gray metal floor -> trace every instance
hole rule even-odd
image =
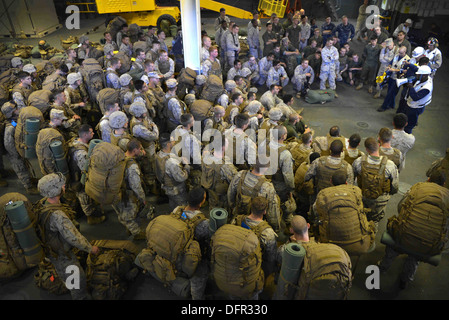
[[[388,205],[386,217],[380,222],[376,242],[377,246],[373,252],[362,257],[358,263],[350,294],[348,300],[430,300],[449,299],[449,256],[444,254],[440,265],[436,267],[423,263],[420,264],[414,282],[405,290],[398,290],[398,278],[404,258],[400,256],[387,273],[381,275],[380,290],[368,290],[364,284],[368,276],[365,272],[367,266],[374,264],[382,257],[385,247],[379,241],[388,218],[397,213],[396,207],[403,194],[412,185],[426,179],[425,172],[432,162],[445,154],[445,150],[449,147],[449,107],[446,94],[449,90],[448,64],[445,60],[435,79],[433,100],[419,120],[419,125],[413,132],[416,137],[415,147],[408,152],[406,166],[400,175],[400,192],[392,197]],[[363,139],[370,136],[376,136],[379,129],[383,127],[392,127],[393,110],[382,113],[376,111],[384,99],[373,99],[365,87],[359,91],[339,82],[336,87],[340,98],[323,105],[310,105],[301,100],[295,102],[295,108],[304,108],[302,115],[310,127],[314,129],[317,135],[325,135],[332,125],[339,125],[344,136],[348,137],[354,133],[359,133]],[[37,288],[33,282],[34,269],[24,273],[20,278],[0,286],[0,299],[40,299],[44,300],[55,299],[70,299],[69,295],[55,296]],[[145,275],[140,275],[125,295],[125,299],[140,300],[170,300],[180,299],[155,280]],[[111,209],[107,214],[107,222],[94,226],[87,225],[85,218],[80,219],[81,231],[89,240],[98,239],[126,239],[126,231],[118,221],[115,213]],[[61,38],[66,38],[72,34],[81,34],[97,26],[101,27],[89,36],[91,40],[97,41],[101,38],[105,28],[101,18],[82,20],[80,32],[67,31],[63,28],[44,38],[52,45],[59,47]],[[9,187],[0,190],[0,194],[8,192],[26,192],[16,179],[8,179]],[[204,18],[204,28],[212,35],[213,18]],[[212,288],[208,290],[209,298],[218,299],[223,297]],[[360,53],[363,49],[363,43],[355,41],[352,48]],[[166,212],[166,205],[157,206],[158,213]],[[37,39],[25,39],[24,44],[37,43]],[[36,174],[41,175],[37,163],[33,163]],[[241,26],[246,26],[248,21],[237,21]],[[31,200],[39,200],[38,196],[31,196]],[[8,160],[5,156],[4,160],[8,168]],[[290,84],[285,90],[291,92]]]

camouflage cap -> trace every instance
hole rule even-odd
[[[64,115],[64,111],[62,110],[52,108],[50,112],[50,119],[62,119],[64,120],[69,119]]]
[[[81,80],[81,77],[79,73],[71,73],[67,75],[67,83],[70,85],[74,84],[76,81]]]
[[[148,72],[147,76],[149,77],[147,78],[157,78],[159,79],[160,77],[158,73],[154,72]]]
[[[36,72],[36,67],[32,64],[26,64],[23,68],[22,70],[31,74],[32,73]]]
[[[140,117],[144,114],[147,113],[147,109],[144,103],[140,101],[136,101],[131,104],[129,109],[129,113],[135,117]]]
[[[205,84],[207,79],[206,76],[202,75],[198,75],[195,80],[195,82],[197,85],[201,85],[200,86]]]
[[[175,79],[168,79],[166,82],[167,87],[170,88],[175,88],[178,84],[177,80]]]
[[[60,173],[52,173],[47,175],[46,175],[39,180],[37,186],[39,191],[43,197],[53,198],[54,197],[61,195],[62,191],[62,188],[65,184],[66,183],[64,175]]]
[[[8,118],[8,119],[12,117],[13,115],[14,110],[16,110],[16,105],[10,102],[6,102],[6,104],[5,102],[1,108],[1,112],[6,116],[4,117]]]
[[[257,93],[258,91],[258,89],[254,87],[252,87],[247,91],[250,92]]]
[[[129,85],[132,79],[132,76],[126,73],[124,74],[123,74],[119,77],[119,81],[121,86],[125,86]]]
[[[23,62],[22,58],[18,57],[15,57],[11,59],[11,65],[13,68],[17,68],[19,66],[23,64]]]
[[[115,129],[119,129],[124,128],[127,122],[128,122],[128,118],[124,112],[120,111],[114,111],[109,117],[109,124],[111,128]]]
[[[268,114],[270,120],[277,121],[278,121],[282,118],[283,114],[282,110],[280,108],[276,107],[270,110]]]
[[[246,108],[245,108],[249,115],[252,115],[257,114],[262,107],[262,105],[259,101],[255,100],[254,100],[250,102]]]
[[[225,89],[228,91],[232,91],[235,87],[236,89],[236,84],[234,80],[227,80],[225,83]]]

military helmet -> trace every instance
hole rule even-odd
[[[15,57],[11,59],[11,65],[13,68],[17,68],[19,66],[23,64],[23,62],[22,58],[18,57]]]
[[[195,83],[200,86],[204,85],[205,84],[207,79],[206,76],[202,75],[198,75],[195,80]]]
[[[77,81],[82,79],[80,74],[78,73],[71,73],[67,75],[67,83],[70,85],[74,84]]]
[[[259,101],[255,100],[254,100],[250,102],[246,108],[246,111],[247,109],[249,115],[252,115],[257,114],[262,107],[262,105]]]
[[[5,117],[9,119],[10,118],[13,116],[13,113],[16,108],[16,105],[10,102],[5,102],[1,108],[1,112],[5,115]]]
[[[131,75],[130,75],[126,73],[124,74],[123,74],[119,77],[119,81],[121,86],[125,86],[129,85],[132,79]]]
[[[47,175],[46,175],[39,180],[37,186],[39,191],[43,197],[53,198],[62,194],[62,188],[65,184],[66,183],[64,175],[61,173],[52,173]]]
[[[430,45],[434,45],[432,46],[438,47],[439,45],[439,43],[437,39],[433,37],[430,37],[428,40],[427,44]]]
[[[250,69],[246,67],[244,67],[243,69],[242,67],[241,73],[242,77],[246,77],[245,78],[249,76],[252,73]]]
[[[129,109],[129,113],[135,117],[139,118],[140,117],[144,114],[147,113],[147,109],[144,103],[140,101],[136,101],[131,104]]]
[[[34,73],[35,71],[36,73],[36,67],[32,64],[28,64],[24,65],[22,70],[29,73],[30,74]]]
[[[112,54],[114,50],[114,46],[111,44],[105,44],[105,45],[103,49],[105,55],[108,54]]]
[[[111,128],[115,129],[119,129],[124,128],[127,122],[128,122],[128,118],[124,112],[120,111],[114,111],[109,117],[109,124]]]
[[[275,107],[271,109],[268,114],[269,118],[270,119],[274,121],[278,121],[282,118],[283,114],[281,109],[277,107]]]
[[[235,87],[236,89],[236,84],[234,80],[227,80],[225,83],[225,89],[228,91],[232,91]]]
[[[189,105],[191,105],[196,99],[195,95],[193,94],[187,94],[184,99],[186,104]]]

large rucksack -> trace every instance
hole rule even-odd
[[[14,68],[10,68],[0,73],[0,106],[1,106],[10,99],[10,92],[12,88],[13,88],[17,81],[17,77],[16,74],[18,70],[18,69]]]
[[[38,108],[42,113],[42,114],[46,114],[50,107],[50,100],[52,96],[52,92],[49,90],[42,89],[44,90],[37,90],[32,92],[28,98],[28,105],[31,106]]]
[[[187,91],[189,92],[194,89],[196,77],[197,75],[195,71],[188,67],[181,69],[177,78],[178,83],[177,90],[177,95],[180,99],[184,99]]]
[[[323,189],[318,194],[316,200],[316,208],[320,222],[319,225],[319,233],[317,240],[323,243],[332,243],[341,247],[351,255],[358,255],[368,252],[375,239],[375,228],[373,220],[368,223],[364,210],[361,191],[358,187],[350,185],[342,185]]]
[[[323,243],[318,243],[312,241],[301,243],[306,252],[303,262],[303,266],[301,272],[298,282],[298,287],[295,295],[295,299],[300,300],[342,300],[347,299],[352,283],[351,261],[345,250],[333,244]]]
[[[421,182],[412,186],[401,205],[398,215],[389,218],[387,225],[388,232],[400,246],[406,249],[410,252],[414,252],[420,255],[429,256],[440,254],[448,240],[449,235],[448,231],[449,213],[449,190],[434,183],[425,182]]]
[[[103,115],[105,114],[107,105],[110,104],[118,103],[119,95],[119,91],[115,89],[111,88],[105,88],[101,90],[100,90],[96,98],[101,111]]]
[[[190,108],[190,112],[193,116],[195,121],[202,121],[208,118],[212,118],[214,114],[213,111],[214,106],[213,105],[210,101],[202,99],[198,99],[200,100],[196,100],[191,104]]]
[[[179,207],[171,215],[161,215],[152,220],[148,225],[146,229],[146,235],[148,248],[144,249],[145,254],[141,255],[146,257],[142,262],[144,267],[157,279],[163,283],[167,284],[173,281],[178,277],[191,278],[195,272],[202,255],[199,243],[194,239],[195,229],[197,225],[205,219],[204,215],[196,214],[191,220],[183,211],[184,207]]]
[[[36,152],[40,168],[43,175],[59,172],[56,163],[55,157],[50,147],[50,144],[56,141],[60,141],[62,144],[65,157],[67,154],[67,146],[64,138],[62,134],[58,130],[51,128],[46,128],[40,130],[36,144]]]
[[[388,158],[383,156],[380,165],[376,165],[368,163],[366,155],[362,155],[361,166],[361,172],[359,177],[357,177],[357,181],[358,185],[362,191],[363,197],[370,199],[376,199],[383,194],[390,191],[390,180],[385,181],[385,173],[386,165]]]
[[[307,150],[304,150],[300,148],[301,144],[296,141],[291,141],[286,143],[287,150],[289,150],[291,154],[294,161],[293,164],[293,172],[296,172],[299,167],[303,162],[307,161],[307,159],[312,151],[311,149]]]
[[[248,229],[235,225],[225,224],[218,229],[211,238],[211,246],[212,252],[211,256],[212,272],[213,277],[219,289],[228,294],[243,299],[249,299],[262,290],[264,282],[264,273],[261,267],[262,261],[262,252],[258,238],[254,232]]]
[[[127,290],[130,283],[135,279],[138,274],[138,269],[133,263],[139,251],[138,247],[130,241],[110,240],[95,240],[90,243],[94,246],[99,247],[100,251],[97,255],[89,254],[87,258],[86,278],[88,287],[94,300],[117,300],[123,297]]]
[[[25,150],[27,147],[25,143],[25,135],[27,134],[26,123],[26,119],[36,119],[40,121],[40,128],[44,127],[44,118],[42,112],[37,108],[32,106],[28,106],[21,109],[18,116],[17,125],[15,130],[15,134],[14,138],[16,149],[20,156],[23,158],[25,157]]]
[[[44,259],[39,263],[37,271],[34,276],[34,281],[36,286],[41,289],[45,290],[52,294],[59,295],[67,294],[70,292],[65,283],[58,275],[54,266],[48,259]]]
[[[127,24],[127,20],[124,18],[120,16],[116,16],[116,17],[109,21],[105,31],[110,33],[113,40],[117,39],[116,38],[117,33],[120,31],[123,25]]]
[[[209,101],[213,103],[217,102],[216,101],[225,90],[223,84],[223,82],[218,76],[214,75],[209,75],[208,77],[201,93],[201,99],[204,99]]]
[[[317,193],[325,188],[332,186],[331,179],[334,173],[338,171],[341,171],[346,174],[347,172],[347,166],[350,165],[343,160],[338,164],[334,164],[328,160],[328,157],[323,156],[314,161],[318,161],[317,171],[314,182],[315,187]]]
[[[121,63],[121,67],[120,68],[116,70],[119,75],[121,75],[128,72],[130,70],[131,66],[131,60],[129,56],[123,52],[119,51],[118,52],[114,52],[114,57],[118,58],[119,59]]]
[[[122,195],[123,183],[124,176],[126,165],[125,153],[119,147],[107,142],[101,142],[95,146],[89,159],[88,171],[86,175],[85,191],[88,196],[97,202],[104,205],[112,204],[120,200]]]
[[[36,220],[34,212],[32,209],[32,205],[24,195],[17,193],[6,193],[0,197],[0,281],[2,281],[14,278],[21,274],[25,270],[36,265],[28,261],[15,233],[5,210],[6,205],[10,202],[23,201],[28,213],[30,221],[34,224]]]
[[[83,81],[89,93],[90,101],[97,102],[97,96],[100,91],[105,87],[105,78],[103,70],[101,66],[96,59],[89,58],[84,60],[80,69],[81,74],[83,78]]]

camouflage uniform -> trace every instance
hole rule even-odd
[[[167,118],[167,128],[169,132],[172,132],[176,127],[180,125],[180,118],[181,116],[184,112],[182,104],[181,104],[176,95],[177,94],[172,94],[168,92],[167,92],[165,96],[165,103],[167,110],[168,117]]]
[[[277,104],[281,103],[283,101],[277,95],[273,95],[273,93],[272,92],[268,90],[261,96],[259,100],[265,108],[266,111],[268,111],[277,106]]]
[[[294,75],[292,79],[292,82],[294,85],[295,90],[300,92],[304,87],[305,82],[309,82],[310,85],[314,82],[315,74],[312,67],[308,66],[305,70],[302,65],[298,65],[295,69],[294,71]],[[307,80],[306,74],[311,73],[310,79]]]
[[[27,189],[31,188],[32,184],[31,175],[29,170],[30,166],[18,153],[15,144],[14,136],[15,132],[15,127],[9,122],[7,122],[5,127],[4,138],[4,146],[7,152],[9,161],[10,161],[12,168],[16,174],[19,180],[23,185]]]
[[[107,88],[120,89],[119,75],[118,74],[114,69],[109,67],[106,71],[106,86]]]
[[[20,109],[27,106],[28,104],[28,98],[31,93],[32,93],[33,89],[31,86],[23,86],[19,83],[17,83],[12,89],[11,95],[12,99],[19,109]]]
[[[256,144],[246,133],[240,134],[234,132],[234,127],[229,128],[224,133],[227,138],[228,142],[228,147],[225,151],[225,155],[232,161],[235,159],[234,165],[238,168],[249,168],[249,164],[255,163],[256,159],[257,152],[257,148]],[[236,144],[234,148],[234,143]]]
[[[143,147],[145,151],[145,155],[141,161],[139,161],[144,177],[146,185],[155,185],[155,162],[156,146],[155,142],[159,137],[159,129],[150,118],[146,117],[142,122],[134,117],[133,117],[130,123],[130,128],[132,136],[136,138],[141,142]]]
[[[187,204],[187,189],[186,182],[189,176],[190,170],[190,165],[183,166],[179,157],[178,157],[172,153],[166,153],[161,150],[156,154],[156,172],[158,179],[162,186],[162,188],[169,199],[169,207],[171,211],[178,206],[185,205]]]
[[[111,139],[112,129],[109,125],[109,117],[108,115],[104,115],[100,120],[98,124],[96,129],[99,134],[100,139],[106,142],[111,142]]]
[[[204,172],[204,166],[207,164],[216,164],[220,167],[214,171],[214,177],[211,178],[215,181],[215,184],[206,189],[208,193],[209,197],[209,208],[222,208],[229,209],[227,198],[227,192],[229,185],[233,177],[237,174],[237,170],[229,158],[218,158],[208,152],[203,155],[202,171]]]
[[[266,83],[266,85],[269,89],[272,84],[284,87],[289,83],[289,79],[287,73],[284,68],[284,67],[281,66],[277,71],[274,67],[271,67],[268,73]],[[284,77],[283,81],[280,77]]]
[[[70,291],[73,300],[88,299],[86,276],[78,260],[71,249],[76,248],[89,254],[93,248],[88,241],[79,231],[67,214],[74,214],[70,209],[60,204],[50,204],[47,200],[46,196],[52,198],[61,194],[65,180],[62,175],[54,174],[49,174],[39,180],[38,189],[45,198],[40,201],[41,206],[37,211],[37,221],[44,233],[42,238],[44,249],[46,256],[54,266],[58,275],[64,283],[70,274],[66,272],[66,268],[72,265],[78,267],[80,289],[70,289]]]
[[[127,161],[124,178],[126,185],[126,191],[122,194],[122,198],[118,204],[114,204],[113,207],[117,214],[119,222],[126,227],[129,232],[134,236],[142,232],[137,219],[144,218],[138,215],[143,211],[140,210],[145,200],[145,193],[142,186],[142,180],[140,168],[133,158],[128,158],[127,156],[126,161]]]
[[[266,219],[275,232],[279,231],[281,227],[280,222],[281,217],[280,202],[279,197],[276,192],[272,183],[266,180],[262,185],[257,195],[255,196],[265,197],[268,201],[268,206],[266,215]],[[229,186],[228,193],[228,203],[231,208],[236,206],[236,197],[238,190],[238,186],[243,173],[247,171],[239,171],[234,177],[231,182]],[[261,177],[255,175],[251,172],[248,172],[243,183],[244,187],[250,189],[254,189],[258,182]]]
[[[371,213],[367,214],[367,219],[372,221],[379,222],[384,216],[386,207],[391,195],[396,194],[399,188],[399,183],[398,170],[395,164],[391,160],[387,160],[385,171],[385,181],[389,180],[390,186],[390,193],[385,193],[376,199],[369,199],[363,197],[364,207],[371,209]],[[357,158],[352,165],[354,175],[358,180],[362,170],[362,157]],[[367,160],[369,164],[380,165],[382,157],[375,157],[368,154]]]
[[[89,147],[89,145],[84,143],[78,139],[69,142],[69,148],[73,148],[73,151],[71,155],[72,160],[75,162],[79,170],[80,170],[82,173],[87,166],[88,160],[87,156]],[[84,190],[75,191],[78,199],[80,203],[82,209],[86,217],[91,216],[95,211],[95,204],[90,197],[86,194]],[[77,168],[71,169],[73,170]]]
[[[415,142],[415,136],[412,134],[407,133],[403,130],[400,130],[392,129],[393,137],[390,143],[391,147],[396,148],[401,151],[403,158],[402,166],[404,169],[405,165],[406,153],[414,146]]]
[[[259,72],[259,66],[257,62],[253,64],[248,61],[247,61],[243,63],[242,68],[248,68],[251,72],[250,79],[251,77],[251,83],[253,84],[258,82],[260,77]]]
[[[404,159],[403,155],[401,151],[395,148],[391,147],[388,148],[384,147],[380,147],[379,149],[379,153],[381,156],[385,156],[394,162],[398,168],[398,172],[402,171]]]
[[[329,48],[325,47],[321,50],[322,62],[320,72],[320,90],[326,90],[325,84],[327,79],[329,83],[330,89],[334,90],[336,89],[336,85],[335,81],[336,77],[336,64],[339,59],[339,54],[337,50],[333,45]]]
[[[268,60],[267,61],[267,57],[262,57],[264,58],[260,59],[258,64],[259,66],[259,79],[257,84],[262,85],[266,82],[268,77],[268,73],[272,66],[273,66],[273,62]]]

